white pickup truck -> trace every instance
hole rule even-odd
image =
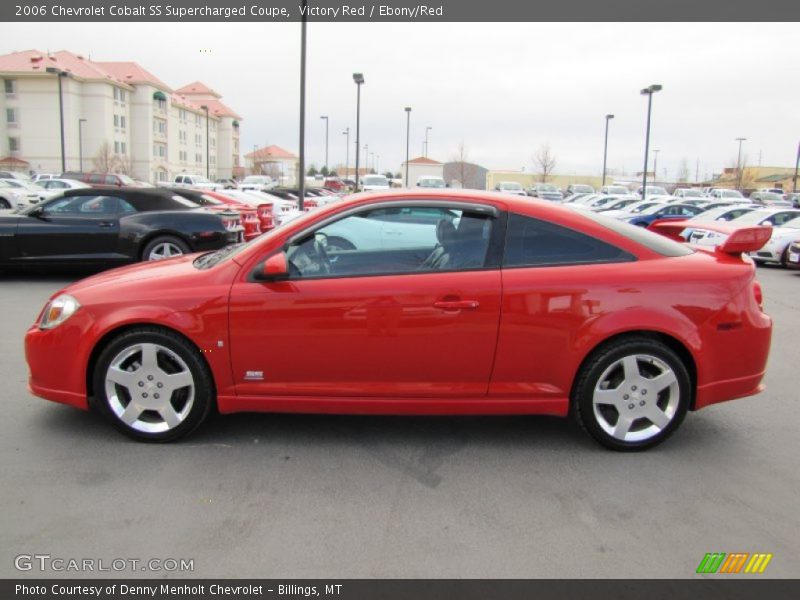
[[[198,175],[182,174],[176,176],[173,182],[164,184],[170,187],[182,187],[198,189],[202,189],[216,191],[222,191],[224,187],[222,184],[216,183],[211,181],[204,176]]]

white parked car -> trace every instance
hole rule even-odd
[[[34,182],[38,183],[44,180],[58,179],[62,178],[57,174],[49,174],[42,173],[34,175],[33,179]]]
[[[53,178],[51,179],[39,180],[38,185],[41,189],[38,194],[38,200],[43,201],[53,197],[66,190],[71,189],[87,188],[90,187],[87,183],[69,179]]]
[[[788,261],[789,247],[793,242],[800,241],[800,216],[785,222],[781,226],[773,228],[771,237],[767,244],[758,251],[749,253],[750,257],[757,263],[778,263],[785,267]]]
[[[416,184],[417,187],[426,188],[446,188],[447,186],[445,181],[442,177],[434,176],[420,176]]]
[[[794,219],[800,216],[800,209],[762,208],[748,212],[728,222],[735,225],[749,226],[764,225],[776,227],[783,227],[785,223]],[[716,246],[722,243],[727,239],[727,235],[717,232],[711,232],[698,228],[693,231],[689,237],[689,242],[695,244],[703,246]]]
[[[217,191],[223,191],[224,187],[223,185],[211,181],[203,175],[192,175],[182,174],[176,176],[173,182],[166,185],[173,187],[182,187],[198,189],[203,189]]]
[[[674,190],[672,196],[683,199],[698,199],[705,198],[706,196],[701,189],[695,188],[679,188]]]
[[[238,184],[237,189],[244,191],[254,190],[259,191],[266,191],[272,187],[275,187],[276,184],[270,176],[262,175],[251,175],[244,178],[244,180]]]
[[[606,185],[601,188],[600,192],[604,194],[615,195],[622,195],[626,196],[630,194],[629,190],[626,186],[620,185]]]
[[[0,171],[0,179],[14,179],[29,182],[31,181],[31,177],[27,174],[23,172],[17,171]]]
[[[500,182],[495,186],[495,190],[504,193],[523,196],[528,196],[525,190],[521,184],[516,182]]]
[[[642,191],[642,187],[640,186],[637,188],[636,193],[639,197],[648,198],[665,196],[669,196],[669,195],[665,188],[660,186],[652,185],[648,185],[647,188],[646,195],[643,196]]]
[[[738,190],[718,188],[714,188],[709,191],[708,197],[716,199],[732,199],[742,201],[746,201],[743,195]]]
[[[40,199],[40,193],[44,190],[38,184],[31,182],[18,179],[3,179],[2,182],[16,191],[23,206],[25,206],[38,203]]]
[[[298,208],[297,202],[292,200],[282,198],[265,192],[254,190],[245,191],[239,190],[225,190],[225,195],[243,202],[244,203],[256,207],[260,205],[268,203],[272,204],[274,217],[276,226],[282,225],[303,214]]]
[[[360,191],[369,191],[390,190],[390,181],[383,175],[373,174],[371,175],[366,175],[361,178],[359,182],[359,187]]]
[[[604,212],[604,215],[614,217],[620,219],[626,219],[632,216],[643,212],[657,205],[664,207],[665,203],[659,201],[659,199],[648,199],[646,200],[640,200],[631,204],[620,210],[611,210]]]
[[[735,204],[731,205],[720,206],[707,210],[700,214],[686,220],[688,222],[693,223],[693,227],[688,227],[681,232],[681,236],[688,241],[693,231],[697,228],[702,229],[703,224],[718,222],[727,222],[742,216],[756,209],[756,206],[749,204]]]

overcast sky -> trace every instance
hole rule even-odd
[[[380,156],[379,169],[398,171],[405,156],[405,106],[411,106],[411,157],[421,155],[426,126],[431,126],[429,157],[444,161],[452,159],[463,140],[471,160],[492,169],[535,170],[533,157],[540,146],[548,142],[557,159],[557,173],[598,174],[602,171],[604,115],[613,112],[609,138],[609,167],[631,173],[642,169],[647,101],[638,91],[651,83],[663,84],[664,90],[654,96],[651,147],[659,150],[658,171],[673,178],[683,158],[689,163],[693,178],[698,158],[701,178],[735,162],[738,137],[745,137],[744,151],[750,164],[793,167],[800,131],[800,86],[796,24],[535,24],[360,24],[316,23],[308,24],[307,163],[324,164],[324,114],[330,117],[330,165],[345,162],[345,127],[354,132],[356,90],[351,73],[363,71],[367,82],[362,88],[362,144]],[[242,153],[256,145],[275,144],[298,151],[300,24],[238,24],[148,23],[92,24],[39,23],[5,25],[0,53],[35,48],[44,51],[65,49],[101,60],[134,60],[175,88],[197,79],[211,86],[242,116]],[[353,134],[349,159],[353,164]]]

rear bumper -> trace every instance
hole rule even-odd
[[[713,404],[736,399],[755,395],[764,391],[767,387],[761,382],[766,372],[762,372],[757,374],[739,378],[715,382],[706,386],[698,387],[694,408],[697,410]]]

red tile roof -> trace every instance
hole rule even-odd
[[[180,88],[174,91],[180,94],[187,95],[212,95],[220,99],[221,95],[200,81],[196,81]]]
[[[31,164],[27,161],[14,157],[7,156],[0,159],[0,166],[6,168],[23,167],[27,167]]]
[[[407,162],[410,164],[419,164],[438,165],[443,164],[439,162],[426,157],[419,157],[417,158],[411,159]]]
[[[295,159],[297,156],[282,148],[275,145],[271,145],[263,148],[259,148],[252,152],[245,155],[245,158],[254,158],[259,159],[276,158]]]
[[[170,87],[151,73],[136,63],[134,62],[95,62],[94,64],[99,66],[111,74],[118,79],[133,84],[148,84],[168,92],[172,91]]]
[[[48,67],[59,68],[80,79],[99,80],[106,80],[121,84],[126,83],[117,77],[99,64],[67,51],[60,51],[48,54],[33,49],[0,56],[0,72],[29,73],[44,73]]]

